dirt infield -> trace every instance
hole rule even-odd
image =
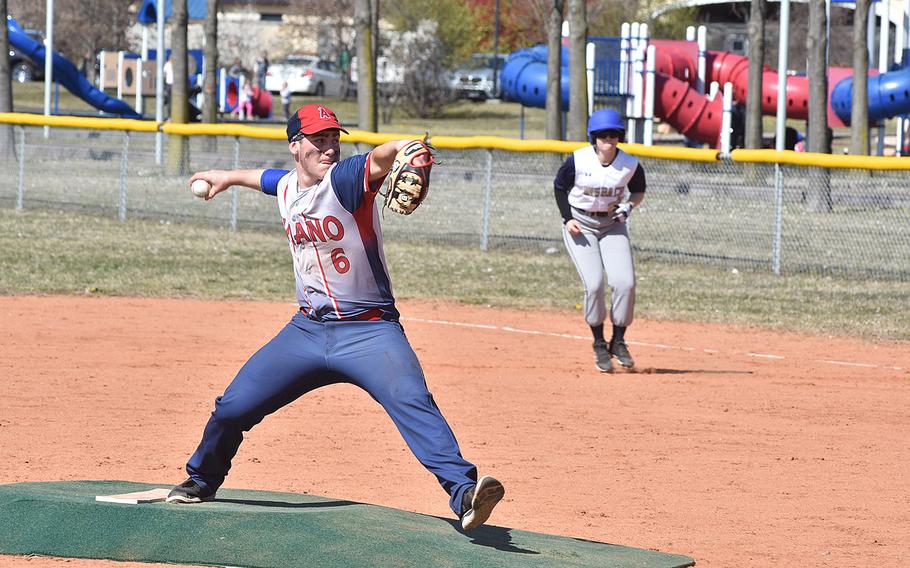
[[[408,335],[422,361],[431,390],[458,437],[466,457],[506,483],[507,495],[491,522],[498,525],[690,555],[703,567],[780,566],[868,566],[898,568],[910,558],[910,460],[906,432],[910,417],[910,345],[777,333],[753,328],[639,320],[628,331],[641,373],[596,373],[582,316],[569,312],[525,312],[441,303],[405,301],[400,306]],[[183,464],[197,444],[213,402],[248,356],[276,333],[293,313],[292,304],[71,297],[0,297],[0,367],[5,391],[0,399],[0,483],[87,479],[117,479],[167,484],[183,481]],[[384,412],[362,391],[343,385],[318,390],[268,418],[248,435],[227,481],[229,487],[312,493],[449,517],[446,494],[412,456]],[[0,566],[141,566],[137,564],[0,556]]]

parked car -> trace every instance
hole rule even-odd
[[[44,78],[44,68],[16,50],[11,45],[9,55],[11,76],[14,81],[21,83],[25,83],[34,80],[40,80]],[[44,40],[42,32],[35,30],[26,30],[25,33],[32,39],[39,43],[43,43]]]
[[[475,53],[467,63],[454,72],[452,87],[457,97],[466,98],[480,101],[501,98],[501,70],[508,56],[505,54]]]
[[[290,89],[293,93],[321,96],[339,96],[343,85],[342,76],[334,62],[310,55],[293,55],[271,63],[267,71],[265,85],[267,90],[278,93],[282,88],[283,83],[287,82]]]

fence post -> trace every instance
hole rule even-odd
[[[492,150],[486,149],[486,169],[483,204],[482,231],[480,248],[483,252],[488,250],[489,230],[489,221],[491,204],[492,184],[492,159],[493,157]]]
[[[238,195],[237,188],[233,186],[232,191],[231,203],[230,226],[231,230],[236,230],[237,226],[238,206]],[[235,169],[239,169],[240,157],[240,136],[234,136],[234,152],[232,168]]]
[[[26,137],[25,126],[19,126],[20,141],[19,148],[18,180],[17,191],[16,210],[22,210],[24,206],[24,176]]]
[[[129,158],[128,158],[130,135],[130,131],[124,131],[123,146],[121,158],[119,193],[119,220],[122,222],[126,220],[127,183]]]
[[[780,164],[776,162],[775,167],[775,223],[772,248],[772,270],[774,274],[779,276],[781,271],[782,231],[783,186],[784,182],[783,171]]]

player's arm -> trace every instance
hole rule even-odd
[[[386,142],[374,148],[370,154],[368,180],[372,182],[383,179],[389,172],[394,162],[395,157],[399,150],[412,141],[412,139],[404,139]]]
[[[574,236],[581,233],[581,227],[578,221],[573,218],[568,198],[569,191],[574,186],[575,172],[574,155],[569,155],[558,171],[554,180],[554,194],[559,211],[564,225],[569,233]]]
[[[645,197],[646,184],[645,175],[643,167],[639,164],[627,186],[630,192],[628,201],[633,209],[637,207],[641,204]]]
[[[256,169],[246,169],[242,170],[211,170],[194,173],[189,182],[191,184],[198,179],[202,179],[209,183],[212,187],[207,198],[209,199],[233,186],[239,186],[246,187],[260,191],[264,191],[263,184],[263,174],[272,170]]]

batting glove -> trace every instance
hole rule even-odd
[[[614,213],[612,218],[615,222],[624,223],[630,215],[632,208],[631,204],[628,202],[618,203],[614,208]]]

